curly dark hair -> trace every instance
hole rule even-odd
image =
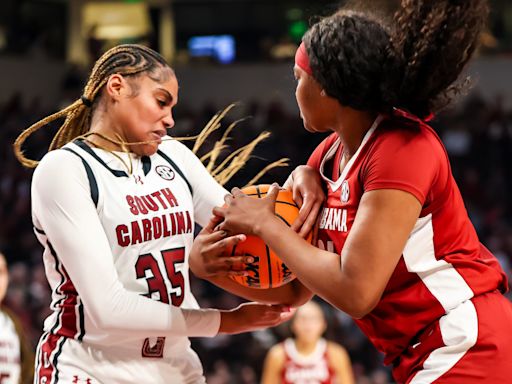
[[[361,110],[388,112],[393,108],[404,109],[422,118],[443,108],[466,86],[466,81],[456,81],[477,47],[479,35],[486,22],[488,14],[487,0],[401,0],[400,8],[395,14],[393,23],[389,23],[369,12],[359,12],[343,9],[313,25],[303,38],[309,57],[314,77],[331,97],[337,98],[342,105]]]

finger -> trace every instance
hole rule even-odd
[[[286,312],[282,312],[280,315],[280,322],[278,323],[282,323],[291,320],[295,313],[295,309],[294,311]]]
[[[210,220],[207,225],[203,228],[201,232],[208,233],[212,233],[214,230],[215,226],[217,226],[223,219],[224,218],[215,215],[211,217]]]
[[[216,231],[204,236],[203,241],[205,243],[213,244],[218,242],[225,238],[227,236],[228,236],[227,232],[223,231],[216,230]]]
[[[236,198],[246,196],[239,188],[235,187],[231,190],[232,195]]]
[[[247,271],[243,270],[241,271],[231,271],[226,274],[227,276],[236,277],[244,277],[249,275],[249,273]]]
[[[220,218],[224,218],[226,213],[227,208],[225,207],[214,207],[212,210],[213,215],[218,217]]]
[[[233,199],[233,196],[231,194],[227,194],[224,196],[224,200],[227,205],[230,205]]]
[[[226,271],[227,274],[236,273],[238,273],[246,271],[246,265],[240,262],[237,263],[227,264]]]
[[[221,251],[223,251],[234,246],[240,242],[241,242],[246,240],[246,236],[247,235],[241,234],[233,236],[227,237],[219,241],[215,244],[213,245],[212,250]]]
[[[219,263],[214,266],[210,266],[208,269],[208,273],[211,275],[220,276],[248,276],[249,274],[246,269],[245,265],[241,264],[242,265],[228,265]]]
[[[308,218],[308,212],[304,210],[300,210],[298,215],[293,222],[291,227],[295,232],[299,232],[299,228],[300,230]]]
[[[306,238],[313,228],[317,220],[318,216],[320,210],[322,205],[321,203],[318,203],[314,205],[309,213],[308,217],[302,226],[301,231],[300,229],[299,235],[304,238]]]
[[[272,307],[273,310],[280,313],[283,312],[290,312],[292,308],[291,306],[284,304],[273,304]]]
[[[243,256],[239,256],[235,255],[231,256],[232,255],[227,255],[227,256],[219,258],[219,262],[223,263],[232,267],[239,270],[244,269],[246,268],[247,258],[249,257]]]
[[[297,204],[301,208],[303,204],[303,200],[301,191],[297,188],[293,188],[292,195],[293,199]]]
[[[252,256],[243,255],[243,256],[238,255],[234,254],[236,255],[229,255],[225,257],[219,258],[219,260],[222,260],[227,261],[229,258],[233,264],[234,265],[241,265],[244,269],[246,268],[248,264],[252,264],[255,260],[256,259]]]
[[[268,199],[272,200],[275,204],[275,202],[279,193],[280,189],[279,185],[277,183],[273,183],[270,187],[265,198]]]
[[[227,232],[228,235],[234,235],[232,234],[237,232],[233,231],[231,225],[224,220],[215,228],[216,230],[223,231]]]
[[[299,211],[299,214],[292,224],[291,228],[295,231],[298,232],[308,218],[309,215],[313,205],[311,201],[311,200],[306,199],[303,204]]]

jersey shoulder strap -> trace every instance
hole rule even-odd
[[[91,197],[96,207],[98,206],[99,193],[98,184],[95,177],[91,167],[87,162],[82,156],[72,149],[67,147],[61,148],[75,155],[80,158],[84,166],[87,176],[90,188]]]

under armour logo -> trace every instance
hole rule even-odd
[[[155,170],[158,175],[165,180],[169,181],[174,179],[175,175],[174,171],[169,167],[165,165],[160,165],[156,167]]]
[[[144,183],[141,176],[139,175],[133,175],[136,184],[140,184],[143,185]]]

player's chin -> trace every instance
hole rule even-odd
[[[155,154],[157,152],[159,144],[158,142],[153,142],[151,143],[141,144],[134,147],[134,151],[137,155],[142,156],[151,156]]]
[[[307,121],[303,120],[303,123],[305,130],[311,133],[313,133],[317,132]]]

